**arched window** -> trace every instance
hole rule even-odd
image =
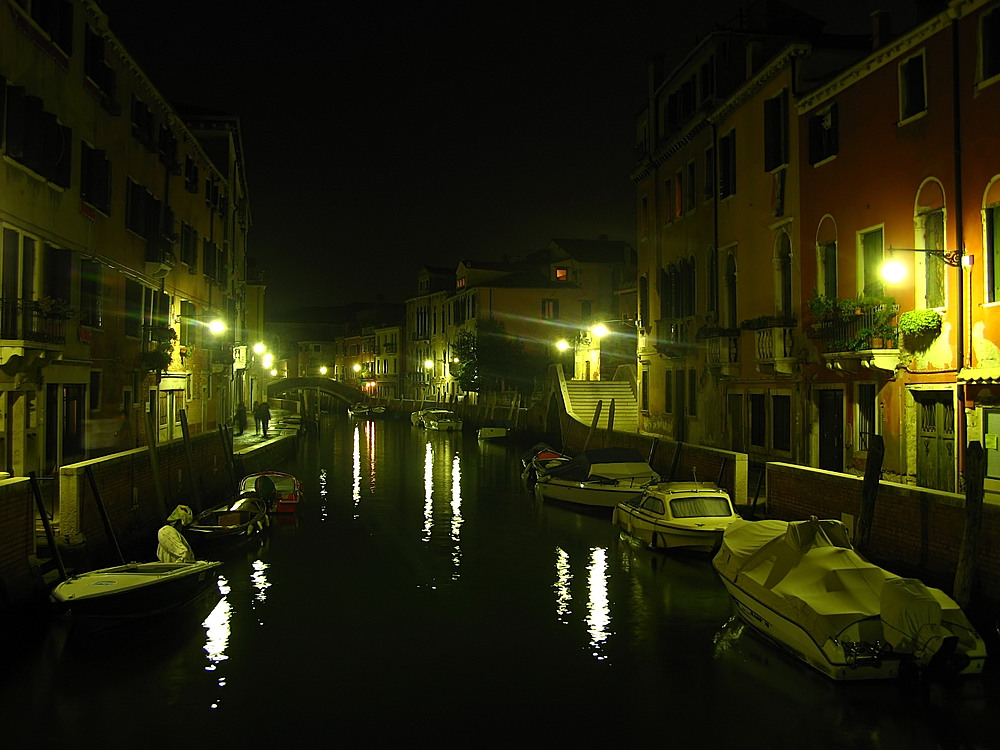
[[[816,238],[817,278],[816,288],[820,294],[830,298],[837,298],[839,294],[839,284],[836,225],[831,217],[827,216],[821,221],[817,231]]]

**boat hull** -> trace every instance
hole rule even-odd
[[[674,549],[708,553],[714,552],[722,542],[723,528],[686,528],[678,524],[641,522],[635,519],[623,518],[617,508],[613,522],[629,535],[655,549]]]
[[[477,435],[478,439],[494,439],[506,437],[507,433],[507,427],[483,427],[478,430]]]
[[[742,621],[758,634],[788,654],[828,677],[840,681],[855,681],[891,679],[899,675],[901,660],[892,654],[884,654],[879,658],[850,659],[843,647],[831,639],[823,644],[817,644],[803,628],[793,621],[766,606],[723,577],[723,583],[732,601],[734,611]]]
[[[591,508],[613,509],[618,503],[625,502],[642,493],[642,487],[624,486],[585,482],[575,482],[539,477],[535,483],[534,490],[537,498],[543,501],[562,503]]]
[[[103,620],[137,619],[161,615],[185,606],[196,600],[217,584],[218,577],[214,572],[221,562],[200,560],[190,563],[133,563],[105,568],[74,576],[56,586],[51,597],[57,604],[70,610],[74,617]]]

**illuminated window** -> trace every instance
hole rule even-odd
[[[569,280],[569,269],[564,267],[560,267],[555,269],[555,279],[558,281],[562,281],[564,282]]]

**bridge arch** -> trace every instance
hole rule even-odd
[[[366,395],[359,390],[332,379],[321,377],[299,377],[297,378],[285,378],[269,382],[267,388],[269,398],[279,398],[289,393],[299,391],[314,392],[318,389],[321,393],[340,400],[347,404],[353,404],[363,400]]]

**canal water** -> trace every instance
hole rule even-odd
[[[731,620],[730,603],[707,558],[652,552],[620,537],[608,518],[537,503],[519,482],[519,456],[527,446],[516,441],[478,442],[472,434],[427,433],[398,418],[364,423],[336,415],[283,467],[303,480],[307,497],[295,517],[273,527],[263,540],[224,558],[219,593],[164,621],[83,634],[62,617],[45,621],[5,646],[0,698],[4,747],[264,747],[298,741],[473,747],[650,742],[692,747],[813,748],[998,748],[998,671],[954,684],[836,684],[790,660]]]

